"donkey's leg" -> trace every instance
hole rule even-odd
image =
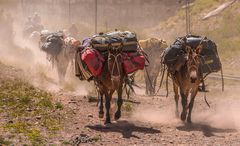
[[[184,90],[183,92],[181,88],[180,90],[181,98],[182,106],[183,110],[182,108],[181,119],[183,121],[187,120],[186,119],[187,111],[187,101],[188,93],[187,91],[185,95]]]
[[[145,94],[148,95],[149,93],[149,82],[148,78],[146,74],[146,70],[144,73],[145,85],[146,83],[146,89]]]
[[[194,101],[198,91],[198,85],[197,88],[192,89],[191,94],[191,99],[188,107],[189,109],[187,120],[188,124],[189,123],[193,122],[191,120],[191,115],[194,103]]]
[[[156,90],[157,76],[158,75],[154,75],[152,78],[152,82],[153,92],[153,96],[155,94]]]
[[[110,116],[110,109],[111,105],[110,101],[111,103],[111,98],[109,94],[108,93],[106,94],[105,92],[105,101],[106,115],[105,114],[106,118],[105,123],[103,124],[107,124],[111,123]]]
[[[62,84],[64,81],[65,75],[67,70],[68,64],[68,62],[63,61],[65,60],[60,60],[63,58],[60,59],[59,57],[57,61],[56,59],[57,66],[57,70],[59,79],[59,83]]]
[[[173,82],[173,87],[174,93],[175,103],[176,107],[175,112],[176,117],[179,117],[179,110],[178,106],[179,98],[178,88],[177,84]]]
[[[103,93],[100,92],[99,94],[100,96],[100,100],[99,113],[99,118],[103,118],[104,117],[103,104]]]
[[[123,102],[122,97],[122,86],[118,89],[117,93],[118,91],[118,95],[117,104],[118,108],[115,114],[115,120],[118,120],[121,116],[121,107]]]
[[[154,93],[154,78],[151,74],[149,77],[149,88],[151,97],[153,94],[154,96],[155,91]]]
[[[105,90],[104,95],[105,93],[105,101],[106,115],[106,119],[105,124],[107,124],[111,123],[110,112],[111,106],[111,102],[112,96],[114,92],[114,90],[109,90],[111,91]]]

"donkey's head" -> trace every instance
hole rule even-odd
[[[187,58],[187,63],[186,61],[187,68],[187,72],[190,79],[191,83],[196,83],[194,82],[198,79],[200,79],[200,72],[199,68],[201,64],[200,65],[201,61],[200,58],[200,54],[202,50],[203,46],[201,44],[195,49],[191,48],[190,46],[186,46]]]
[[[111,76],[112,83],[113,83],[115,87],[116,84],[114,83],[119,83],[121,78],[123,77],[123,74],[122,59],[123,61],[122,56],[122,51],[123,45],[121,44],[113,45],[115,44],[110,44],[108,51],[108,70]]]

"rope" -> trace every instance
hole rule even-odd
[[[206,93],[205,91],[204,93],[204,99],[209,108],[210,108],[210,105],[207,100]],[[202,82],[203,86],[205,86],[205,83],[203,79]]]
[[[221,72],[222,84],[222,91],[224,91],[224,79],[223,75],[222,64],[221,66]]]
[[[167,72],[166,81],[166,91],[167,89],[166,97],[168,97],[168,91],[169,93],[168,88],[168,80],[169,72]]]
[[[161,79],[159,87],[156,93],[155,92],[155,96],[159,91],[162,85],[164,76],[165,74],[165,72],[166,68],[164,63],[163,69],[161,73]]]
[[[150,84],[151,89],[154,90],[152,83],[150,79],[149,74],[147,70],[147,68],[145,68],[145,71],[147,75],[148,80]]]
[[[110,58],[110,56],[113,56],[114,57],[114,61],[113,66],[111,72],[111,78],[114,76],[114,78],[117,78],[120,77],[120,67],[119,68],[118,60],[117,60],[120,55],[121,57],[121,54],[113,55],[113,54],[109,52],[109,54],[108,58]],[[113,76],[115,66],[117,66],[118,73],[119,75],[116,77],[114,75]],[[110,70],[109,64],[108,62],[108,67]],[[109,62],[109,59],[108,60]]]
[[[206,76],[204,78],[203,75],[203,69],[201,64],[203,64],[203,63],[200,58],[200,68],[201,66],[200,70],[201,68],[200,72],[201,70],[201,75],[202,87],[206,88],[205,87],[205,83],[204,80]],[[204,90],[204,99],[208,107],[210,108],[210,104],[208,103],[205,89]],[[200,57],[201,57],[201,56],[200,55]],[[199,86],[199,85],[198,84],[198,86]]]

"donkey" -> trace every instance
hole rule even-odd
[[[103,104],[103,96],[105,96],[105,107],[106,111],[105,118],[106,118],[104,124],[109,124],[111,123],[110,114],[111,101],[113,93],[116,91],[118,96],[117,101],[117,105],[118,107],[114,117],[116,121],[117,120],[121,117],[121,107],[123,103],[122,95],[123,89],[124,79],[126,78],[126,74],[124,73],[122,63],[123,59],[122,52],[123,45],[119,46],[111,46],[110,44],[108,51],[107,60],[104,65],[102,75],[99,77],[95,77],[94,80],[96,86],[97,86],[100,98],[99,111],[99,118],[103,118],[104,117]]]
[[[145,68],[144,75],[146,85],[146,89],[145,94],[148,95],[154,95],[157,81],[157,78],[161,70],[162,64],[160,64],[161,60],[161,58],[159,57],[167,46],[167,45],[166,41],[160,39],[154,38],[150,38],[146,40],[140,40],[139,43],[142,48],[143,48],[144,52],[148,55],[149,61],[149,65]]]
[[[185,53],[184,58],[179,58],[182,59],[176,62],[181,62],[185,59],[184,63],[177,71],[168,73],[172,79],[173,83],[174,94],[176,106],[176,116],[179,117],[178,105],[179,97],[179,91],[180,89],[181,101],[182,105],[181,120],[185,121],[187,116],[187,122],[189,123],[193,122],[191,120],[191,115],[195,98],[198,92],[198,87],[200,83],[201,83],[203,78],[203,74],[201,68],[201,59],[200,54],[202,50],[203,47],[200,41],[200,44],[195,48],[191,48],[190,46],[186,46],[185,49],[186,55]],[[191,96],[191,98],[189,104],[188,103],[188,97],[190,92]]]
[[[61,85],[64,81],[67,70],[68,67],[71,62],[72,66],[73,66],[74,57],[75,51],[76,53],[77,48],[80,44],[80,41],[77,40],[71,37],[66,37],[64,35],[61,39],[61,45],[59,45],[57,49],[60,50],[59,53],[55,53],[53,54],[46,51],[47,59],[51,62],[53,66],[56,65],[59,81],[59,82]],[[45,35],[41,35],[41,37],[39,45],[41,49],[41,50],[45,51],[42,48],[43,44],[46,43],[46,37],[50,35],[47,34],[45,37]],[[56,43],[55,41],[54,43]]]

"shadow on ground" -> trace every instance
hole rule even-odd
[[[208,137],[215,136],[214,132],[215,133],[230,133],[237,132],[237,130],[233,129],[225,129],[212,127],[208,125],[199,123],[194,123],[190,124],[185,123],[183,124],[185,125],[176,127],[178,130],[183,131],[188,131],[186,132],[195,131],[199,131],[203,132],[204,136]]]
[[[110,126],[96,125],[90,126],[92,125],[87,125],[86,127],[90,128],[90,129],[102,132],[114,132],[121,133],[124,139],[125,138],[130,138],[132,137],[140,139],[138,136],[134,135],[133,136],[133,132],[137,132],[146,134],[150,134],[161,133],[161,131],[156,129],[146,127],[142,126],[137,126],[134,124],[124,120],[122,121],[117,121],[116,123],[112,123]]]

